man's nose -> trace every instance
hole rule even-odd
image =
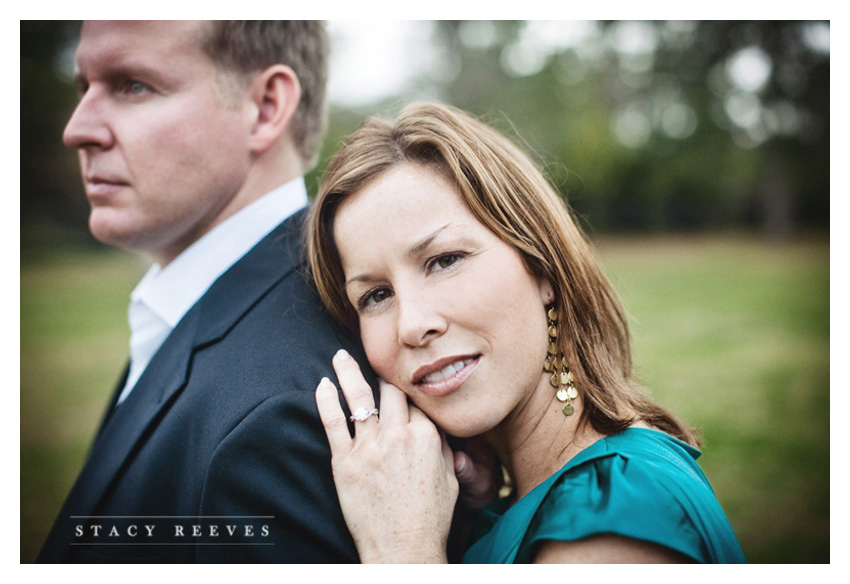
[[[63,135],[63,141],[67,147],[78,149],[97,148],[105,149],[110,147],[113,143],[113,136],[108,123],[108,106],[105,102],[105,98],[95,90],[89,89],[84,95],[74,111],[65,128]]]

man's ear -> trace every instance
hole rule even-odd
[[[273,147],[287,130],[298,106],[301,93],[299,81],[294,71],[286,65],[276,64],[265,70],[257,76],[251,86],[251,98],[256,108],[256,115],[249,140],[250,149],[256,153],[262,153]]]

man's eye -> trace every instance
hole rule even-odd
[[[145,94],[150,91],[150,87],[141,82],[133,80],[128,80],[124,85],[123,89],[124,93],[130,96],[141,96]]]

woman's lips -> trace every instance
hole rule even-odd
[[[445,359],[420,369],[414,377],[414,383],[421,393],[431,396],[443,396],[451,393],[460,388],[467,379],[471,376],[480,360],[480,355],[460,357]]]

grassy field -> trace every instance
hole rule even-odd
[[[638,374],[655,398],[701,429],[704,442],[702,464],[731,520],[749,561],[763,563],[812,563],[829,561],[829,386],[829,246],[825,238],[774,247],[752,238],[667,238],[605,239],[598,241],[600,255],[631,316]],[[68,252],[21,265],[21,563],[32,561],[81,465],[108,395],[126,359],[128,330],[126,323],[127,296],[145,268],[131,256],[113,252],[87,254]]]

